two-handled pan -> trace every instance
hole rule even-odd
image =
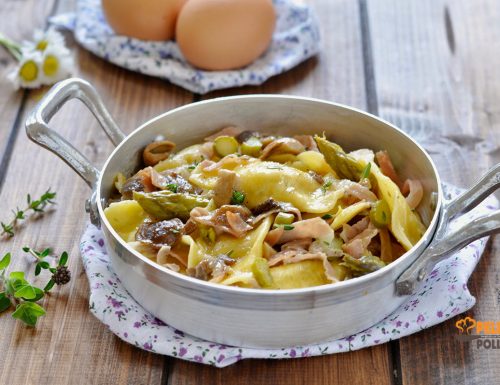
[[[494,167],[470,189],[452,201],[445,201],[438,172],[430,157],[411,137],[387,122],[354,108],[321,100],[300,97],[276,95],[252,95],[221,98],[190,104],[164,113],[145,123],[127,136],[121,132],[91,85],[81,79],[69,79],[56,84],[38,104],[26,122],[27,134],[32,140],[58,155],[84,179],[93,191],[86,205],[93,224],[101,226],[114,270],[128,291],[143,307],[168,324],[198,337],[230,345],[267,348],[295,346],[344,337],[368,328],[396,310],[416,288],[433,266],[452,252],[479,238],[500,231],[500,210],[451,228],[450,224],[477,205],[500,186],[500,163]],[[236,125],[245,129],[291,135],[323,132],[348,150],[363,148],[388,150],[402,177],[418,178],[424,185],[424,198],[419,207],[419,212],[428,229],[415,246],[396,261],[373,273],[338,283],[302,289],[282,290],[262,290],[223,286],[202,281],[174,272],[156,264],[127,245],[112,228],[103,213],[113,188],[114,177],[119,171],[131,176],[140,167],[142,149],[160,134],[176,143],[179,148],[202,141],[204,137],[227,125]],[[95,167],[75,148],[49,127],[50,119],[71,98],[78,98],[89,108],[116,147],[100,170]]]

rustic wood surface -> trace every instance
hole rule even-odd
[[[466,187],[491,165],[500,161],[500,3],[494,0],[452,1],[417,0],[402,2],[395,0],[310,0],[317,10],[323,29],[323,49],[321,55],[259,86],[215,92],[205,96],[194,95],[168,83],[120,69],[82,50],[67,36],[78,63],[78,75],[90,81],[101,94],[119,125],[127,132],[149,118],[171,108],[204,98],[247,93],[282,93],[317,97],[348,104],[377,114],[394,123],[418,139],[431,154],[445,180]],[[455,340],[454,319],[409,337],[388,344],[349,353],[305,359],[280,361],[246,360],[222,370],[144,352],[119,340],[88,312],[88,284],[78,254],[78,242],[87,220],[82,206],[89,192],[85,184],[55,156],[28,141],[24,133],[24,119],[46,90],[14,92],[3,76],[11,69],[12,60],[0,49],[0,220],[6,220],[10,209],[24,202],[26,193],[39,194],[51,187],[58,192],[58,207],[44,216],[43,220],[29,219],[12,240],[0,239],[0,255],[12,250],[16,256],[13,267],[28,270],[31,261],[21,251],[22,246],[53,247],[57,253],[67,249],[72,257],[70,265],[74,278],[71,283],[45,299],[48,311],[35,330],[23,326],[6,314],[0,316],[0,384],[128,383],[133,384],[413,384],[495,384],[500,377],[500,350],[478,350],[473,343],[462,343]],[[54,117],[53,126],[99,166],[113,148],[90,114],[77,102],[70,102]],[[29,38],[33,27],[45,27],[47,15],[75,9],[75,1],[3,0],[0,4],[0,31],[15,39]],[[468,314],[480,320],[500,320],[500,237],[491,241],[468,286],[478,302]]]

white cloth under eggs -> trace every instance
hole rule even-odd
[[[192,92],[202,94],[215,90],[250,85],[259,85],[271,77],[286,71],[318,53],[320,49],[320,40],[319,23],[311,7],[292,0],[274,0],[277,16],[277,23],[271,46],[263,55],[247,67],[238,70],[222,71],[207,71],[199,70],[188,64],[174,41],[157,42],[147,41],[116,35],[106,21],[99,0],[77,0],[77,12],[57,15],[51,18],[50,22],[56,26],[72,30],[77,41],[81,46],[107,61],[130,70],[165,79]]]

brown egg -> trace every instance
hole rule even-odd
[[[240,68],[250,64],[266,50],[271,42],[276,20],[275,11],[271,0],[189,0],[182,9],[177,20],[176,33],[176,39],[181,50],[186,59],[193,65],[202,69],[211,70],[226,70]]]
[[[174,36],[176,20],[180,10],[187,0],[102,0],[102,5],[106,19],[113,29],[118,34],[145,40],[171,40]]]

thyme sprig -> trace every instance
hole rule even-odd
[[[45,193],[40,196],[40,198],[33,200],[30,194],[28,194],[26,200],[27,204],[25,208],[21,209],[18,207],[14,210],[12,212],[14,216],[12,220],[8,223],[0,222],[0,225],[2,229],[0,236],[4,236],[13,237],[15,234],[15,228],[19,221],[26,219],[27,215],[32,214],[39,213],[43,213],[48,205],[55,204],[54,200],[56,196],[56,192],[52,192],[49,188]]]
[[[67,252],[63,252],[59,258],[55,268],[45,259],[51,252],[50,248],[39,252],[27,246],[22,249],[36,258],[35,276],[39,275],[42,269],[48,269],[52,274],[52,276],[43,289],[33,285],[27,281],[24,271],[14,271],[7,275],[6,271],[10,264],[11,260],[11,253],[7,253],[0,261],[0,313],[5,311],[14,306],[16,310],[12,313],[12,317],[20,320],[29,326],[36,326],[38,318],[46,314],[46,310],[40,305],[37,302],[44,298],[45,294],[51,290],[55,284],[62,285],[69,282],[71,275],[67,267],[68,257]]]

